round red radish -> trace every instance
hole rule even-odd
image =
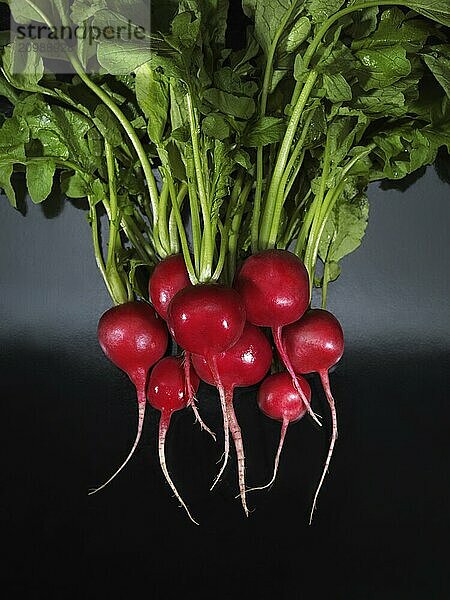
[[[168,307],[174,296],[181,290],[191,285],[184,258],[180,253],[166,258],[156,265],[150,278],[149,283],[149,294],[150,300],[158,314],[165,320],[167,320]],[[195,417],[202,429],[206,430],[215,440],[215,435],[206,425],[203,421],[198,411],[196,404],[194,391],[190,383],[190,366],[191,360],[189,352],[185,352],[185,369],[186,387],[188,394],[188,403],[191,407],[194,413]]]
[[[217,366],[216,356],[236,343],[241,336],[245,326],[245,309],[239,294],[233,289],[216,284],[202,284],[185,288],[176,294],[169,306],[168,315],[168,325],[171,333],[176,342],[189,353],[201,355],[206,359],[213,375],[215,385],[219,392],[223,417],[224,431],[224,459],[220,472],[213,485],[218,481],[228,461],[229,449],[229,427],[225,392]]]
[[[202,284],[185,288],[176,294],[169,306],[167,322],[171,333],[176,342],[187,351],[208,358],[216,355],[232,346],[241,336],[245,322],[245,308],[239,295],[235,290],[216,284]]]
[[[330,463],[338,433],[336,408],[329,381],[328,370],[338,362],[344,353],[344,337],[342,328],[338,320],[328,311],[321,309],[311,309],[297,322],[285,328],[283,332],[283,339],[285,347],[294,369],[298,373],[307,373],[318,372],[330,407],[332,419],[332,434],[328,453],[323,472],[314,497],[310,519],[311,523],[318,496]]]
[[[165,353],[168,343],[168,333],[165,325],[148,303],[135,301],[122,304],[114,307],[105,312],[99,320],[98,329],[98,337],[101,348],[107,357],[118,367],[128,374],[136,389],[138,402],[138,427],[135,441],[128,456],[120,467],[104,484],[90,492],[91,495],[108,485],[127,463],[133,454],[137,446],[141,435],[144,418],[146,402],[146,388],[148,373],[151,368]]]
[[[239,340],[230,348],[216,357],[217,370],[225,390],[227,413],[231,432],[235,445],[238,464],[239,486],[241,499],[244,510],[248,516],[245,491],[245,456],[241,430],[235,414],[233,403],[233,392],[235,387],[247,387],[259,383],[267,373],[272,361],[272,349],[264,333],[254,325],[247,323]],[[193,355],[192,359],[195,370],[202,380],[214,386],[215,380],[207,361],[203,356]]]
[[[282,327],[298,320],[306,311],[310,301],[309,277],[306,268],[297,256],[285,250],[270,249],[260,252],[247,258],[237,274],[234,286],[241,296],[244,302],[248,320],[255,325],[271,328],[276,346],[283,363],[288,371],[298,392],[302,396],[302,390],[284,347],[282,340]],[[303,396],[303,401],[312,417],[320,424],[309,405],[308,399]]]
[[[297,380],[302,392],[301,396],[294,386],[292,379],[288,373],[285,372],[273,374],[266,378],[261,385],[258,392],[258,405],[261,411],[267,416],[271,418],[282,422],[279,445],[277,451],[274,463],[273,475],[270,481],[264,486],[253,488],[247,491],[261,490],[271,486],[276,478],[280,457],[284,442],[287,429],[290,423],[294,423],[301,419],[307,411],[306,406],[302,398],[306,397],[309,403],[311,399],[311,390],[309,384],[303,377],[299,376]]]
[[[167,319],[168,306],[175,295],[184,288],[191,285],[187,269],[186,268],[183,256],[180,254],[167,257],[156,265],[150,278],[149,283],[149,296],[152,304],[159,315],[165,320]]]
[[[147,398],[150,405],[160,411],[159,436],[159,444],[158,442],[160,464],[164,475],[173,492],[193,522],[198,524],[192,517],[187,506],[179,494],[168,472],[165,457],[165,440],[173,412],[180,410],[188,406],[188,396],[186,392],[186,386],[183,363],[183,359],[176,357],[165,357],[156,364],[150,375],[147,391]],[[198,388],[200,379],[191,368],[190,381],[195,393]]]

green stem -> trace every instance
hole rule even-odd
[[[192,158],[188,158],[186,161],[186,168],[189,190],[189,199],[191,220],[192,240],[196,273],[200,275],[201,259],[201,234],[200,211],[200,207],[198,199],[197,189],[195,177],[195,169]]]
[[[169,187],[164,180],[162,191],[161,191],[158,210],[158,218],[157,235],[162,251],[161,258],[164,258],[170,254],[170,240],[168,219],[167,215],[168,211],[169,191]]]
[[[108,272],[111,269],[116,268],[116,260],[115,255],[116,251],[116,247],[120,224],[120,214],[117,200],[116,177],[116,165],[112,148],[108,141],[105,140],[105,150],[108,174],[109,189],[110,223],[107,263],[106,267]]]
[[[312,70],[309,74],[307,80],[300,96],[294,108],[282,143],[278,155],[270,185],[265,207],[261,226],[260,237],[260,247],[268,248],[271,247],[269,241],[272,227],[272,223],[277,202],[279,186],[287,164],[291,148],[297,129],[300,119],[318,75],[316,71]]]
[[[289,20],[296,5],[294,1],[291,6],[287,11],[276,33],[269,50],[266,63],[260,101],[260,109],[259,113],[260,117],[264,117],[267,109],[267,103],[273,70],[273,65],[276,49],[280,38]],[[251,225],[252,253],[258,252],[259,236],[259,231],[261,207],[263,182],[264,177],[263,168],[264,170],[263,146],[257,147],[256,181],[256,185]]]
[[[276,244],[281,217],[283,207],[289,192],[300,169],[303,161],[304,153],[300,161],[297,160],[302,150],[307,135],[314,111],[310,111],[305,122],[302,132],[291,156],[287,166],[285,169],[279,185],[278,192],[277,201],[275,206],[269,242],[269,247],[274,247]],[[297,161],[299,162],[291,180],[289,189],[287,191],[287,183]]]
[[[171,255],[178,254],[180,251],[180,246],[179,242],[178,229],[175,216],[175,212],[173,206],[170,213],[169,224],[170,251]],[[180,204],[181,207],[181,201]]]
[[[253,186],[253,182],[250,178],[246,183],[240,194],[239,205],[232,219],[228,243],[228,249],[229,253],[228,260],[228,274],[229,284],[232,285],[237,265],[237,248],[241,224],[245,209],[246,203]]]
[[[193,158],[196,176],[197,185],[203,220],[203,224],[202,257],[200,269],[200,282],[208,281],[211,277],[214,252],[214,245],[212,237],[212,231],[209,210],[209,205],[204,183],[201,156],[199,145],[198,127],[190,91],[186,94],[193,154]]]
[[[99,236],[99,225],[96,205],[95,205],[91,196],[88,196],[90,211],[91,227],[94,252],[96,263],[104,281],[105,285],[112,300],[115,304],[119,304],[115,298],[113,290],[110,285],[106,271]]]
[[[147,183],[151,200],[153,217],[155,219],[157,214],[158,204],[158,191],[156,181],[153,173],[152,168],[141,141],[138,136],[135,130],[123,112],[103,89],[93,82],[85,72],[78,58],[74,54],[70,54],[69,59],[76,72],[81,79],[113,113],[121,124],[132,144],[141,163]]]
[[[196,284],[199,283],[191,257],[189,246],[180,210],[181,203],[187,191],[187,184],[183,183],[180,188],[179,192],[177,197],[173,180],[170,173],[168,173],[168,181],[174,215],[177,224],[183,256],[190,279],[192,284]]]

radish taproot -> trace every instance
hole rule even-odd
[[[211,490],[220,478],[227,464],[229,452],[229,427],[225,394],[220,374],[217,367],[217,356],[235,344],[241,336],[245,326],[245,309],[239,294],[233,289],[217,284],[200,284],[195,286],[187,287],[177,293],[169,305],[168,314],[168,324],[171,334],[176,342],[188,352],[202,356],[206,359],[214,378],[214,384],[219,392],[223,417],[224,435],[224,458],[222,466],[213,484]]]
[[[304,416],[307,411],[306,405],[303,399],[304,396],[309,403],[311,399],[311,390],[307,381],[301,376],[297,377],[298,384],[301,388],[302,394],[300,395],[296,387],[294,387],[292,377],[286,372],[272,374],[264,380],[259,389],[257,402],[261,411],[267,416],[282,423],[279,443],[275,458],[272,479],[266,484],[259,487],[250,488],[247,492],[265,489],[271,486],[275,481],[278,469],[280,457],[289,424],[297,422]]]
[[[322,475],[315,494],[310,515],[310,524],[316,505],[318,496],[331,460],[338,433],[336,408],[330,386],[328,370],[339,361],[343,354],[344,348],[344,337],[342,328],[338,320],[328,311],[321,309],[309,309],[299,321],[286,327],[283,332],[283,339],[286,350],[296,373],[306,374],[316,372],[318,373],[329,404],[332,418],[332,434],[328,453]]]
[[[141,436],[144,419],[146,403],[146,388],[149,370],[165,354],[168,343],[168,333],[165,324],[158,316],[150,305],[141,301],[134,301],[118,305],[108,310],[101,316],[98,326],[98,337],[101,348],[105,354],[115,365],[126,373],[136,388],[138,404],[138,425],[136,437],[130,452],[124,462],[105,483],[89,492],[90,495],[102,489],[112,481],[125,466],[133,455]]]
[[[228,421],[236,451],[238,466],[239,488],[242,505],[247,516],[248,512],[246,501],[245,478],[245,456],[241,430],[234,411],[233,398],[235,387],[247,387],[258,384],[269,371],[272,360],[272,348],[264,333],[256,326],[246,323],[243,333],[239,340],[227,350],[216,356],[217,369],[225,392]],[[193,365],[197,373],[202,380],[211,385],[215,384],[214,377],[206,359],[202,356],[192,355]]]
[[[166,321],[169,305],[175,295],[181,290],[192,285],[188,274],[183,255],[179,254],[175,254],[167,257],[156,265],[149,279],[149,295],[150,301],[158,314]],[[190,380],[190,371],[191,357],[189,352],[185,350],[185,357],[184,364],[186,387],[188,395],[188,404],[193,410],[195,417],[201,428],[207,431],[215,440],[215,435],[202,420],[197,408],[195,396]]]
[[[181,497],[170,476],[167,468],[165,456],[165,441],[172,414],[188,406],[188,397],[186,393],[185,375],[182,358],[172,356],[161,359],[154,367],[150,375],[147,390],[147,397],[149,404],[160,412],[158,449],[160,465],[167,482],[189,517],[194,523],[198,524],[192,516],[187,506]],[[199,379],[191,367],[190,382],[195,393],[198,389]]]
[[[283,327],[298,320],[306,311],[310,302],[309,279],[306,268],[298,257],[289,251],[283,250],[272,249],[262,251],[247,258],[236,275],[234,286],[243,299],[247,315],[247,320],[255,325],[271,328],[278,353],[290,375],[296,388],[313,419],[320,425],[317,417],[312,410],[299,382],[285,349],[282,338]]]

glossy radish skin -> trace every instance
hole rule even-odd
[[[238,464],[239,487],[242,505],[248,517],[248,510],[246,501],[245,478],[245,456],[241,430],[235,414],[233,403],[233,393],[235,387],[246,387],[255,385],[262,380],[270,368],[272,360],[272,348],[263,332],[256,326],[247,323],[240,339],[230,348],[216,357],[217,370],[225,390],[227,413],[230,429],[235,446]],[[193,355],[193,365],[200,378],[209,384],[214,385],[214,377],[205,358],[197,355]]]
[[[307,411],[306,405],[302,399],[303,395],[310,403],[311,397],[311,390],[307,381],[302,376],[298,377],[298,383],[301,387],[302,393],[302,397],[298,392],[294,386],[291,377],[287,372],[273,374],[266,378],[261,385],[258,392],[258,405],[261,411],[267,416],[282,423],[279,445],[277,451],[274,463],[273,475],[271,479],[267,484],[260,487],[253,488],[249,491],[265,489],[273,484],[276,478],[281,453],[284,443],[286,432],[290,423],[294,423],[301,419]]]
[[[238,293],[233,289],[216,284],[202,284],[185,288],[176,294],[169,306],[168,315],[168,325],[171,333],[176,342],[189,353],[201,355],[206,359],[213,375],[215,385],[219,392],[223,417],[224,435],[224,458],[222,466],[213,486],[217,483],[227,464],[229,452],[229,427],[225,392],[217,366],[217,355],[234,345],[240,338],[244,329],[246,316],[243,303]]]
[[[169,306],[168,315],[168,325],[171,333],[177,343],[188,352],[201,355],[208,358],[226,350],[238,341],[243,331],[246,317],[244,305],[239,295],[235,290],[216,284],[202,284],[185,288],[176,294]]]
[[[230,389],[237,387],[247,387],[258,384],[266,375],[272,362],[272,348],[267,338],[259,328],[247,322],[241,337],[231,348],[217,355],[216,360],[219,373],[224,387]],[[214,378],[207,361],[203,356],[193,355],[192,359],[195,370],[201,379],[210,385],[214,385]]]
[[[307,271],[300,259],[289,251],[272,249],[263,251],[253,255],[246,259],[237,275],[234,287],[240,294],[244,301],[247,314],[247,320],[256,325],[264,327],[281,327],[297,320],[303,315],[309,304],[309,280]]]
[[[168,336],[167,329],[164,323],[157,315],[151,306],[144,302],[135,301],[116,306],[105,312],[99,320],[98,329],[98,337],[101,348],[105,354],[115,365],[128,374],[130,379],[136,387],[138,403],[138,425],[136,438],[128,456],[119,468],[104,484],[90,492],[91,495],[108,485],[130,460],[139,442],[141,436],[146,404],[146,387],[149,369],[165,354],[168,343]]]
[[[179,494],[168,472],[165,456],[165,441],[173,412],[180,410],[188,406],[189,401],[186,389],[185,373],[182,358],[169,356],[162,359],[154,367],[150,375],[147,391],[147,397],[149,404],[160,412],[159,435],[159,440],[158,444],[160,465],[167,482],[192,521],[197,524],[191,515],[187,506]],[[199,378],[191,368],[190,379],[194,392],[198,391]]]
[[[192,285],[190,281],[183,256],[179,253],[168,257],[158,263],[154,269],[149,281],[149,296],[152,304],[159,315],[165,320],[167,320],[168,307],[174,296],[181,290]],[[185,351],[185,359],[186,365],[185,374],[188,397],[188,403],[191,407],[194,413],[195,417],[201,428],[207,431],[215,440],[215,435],[206,425],[201,418],[196,405],[195,394],[190,383],[190,353]]]
[[[316,505],[318,496],[330,463],[338,433],[337,417],[334,399],[331,391],[329,379],[328,370],[338,362],[344,353],[344,337],[342,328],[338,320],[328,311],[321,309],[311,309],[297,322],[285,328],[283,332],[283,340],[294,369],[297,373],[307,373],[318,372],[330,407],[332,419],[332,434],[328,453],[323,472],[314,497],[310,518],[310,524]]]
[[[283,327],[298,320],[307,310],[310,300],[309,276],[306,269],[302,262],[296,255],[284,250],[271,249],[263,251],[253,255],[246,259],[236,277],[234,286],[241,296],[244,302],[248,321],[258,326],[271,327],[276,347],[284,365],[288,371],[298,392],[302,396],[302,390],[284,347],[282,339],[282,331]],[[306,397],[302,399],[312,417],[320,424],[313,412]]]
[[[149,281],[149,296],[152,304],[159,315],[165,320],[167,319],[168,306],[175,295],[181,290],[191,285],[190,279],[186,268],[183,256],[180,254],[176,254],[168,257],[158,263],[154,269]]]

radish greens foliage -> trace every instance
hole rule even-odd
[[[43,203],[57,183],[66,198],[87,199],[95,256],[109,293],[116,304],[147,294],[144,274],[164,257],[182,251],[192,282],[232,281],[237,264],[250,253],[269,248],[290,248],[303,260],[314,284],[323,287],[324,306],[328,283],[339,276],[341,260],[359,246],[366,230],[369,208],[365,190],[371,181],[400,179],[435,161],[439,149],[450,152],[450,6],[447,0],[243,0],[242,9],[248,23],[242,47],[227,47],[228,0],[174,0],[152,4],[152,29],[138,39],[100,39],[94,45],[81,38],[66,46],[63,58],[71,64],[72,76],[55,75],[30,39],[27,53],[19,52],[18,39],[2,48],[0,93],[8,107],[0,119],[0,185],[14,207],[18,207],[15,172],[23,173],[32,202]],[[149,5],[143,0],[132,4],[125,0],[74,0],[71,4],[55,0],[9,0],[15,22],[97,27],[118,26],[135,14],[135,26]],[[105,214],[109,225],[108,249],[103,253],[99,224]]]

